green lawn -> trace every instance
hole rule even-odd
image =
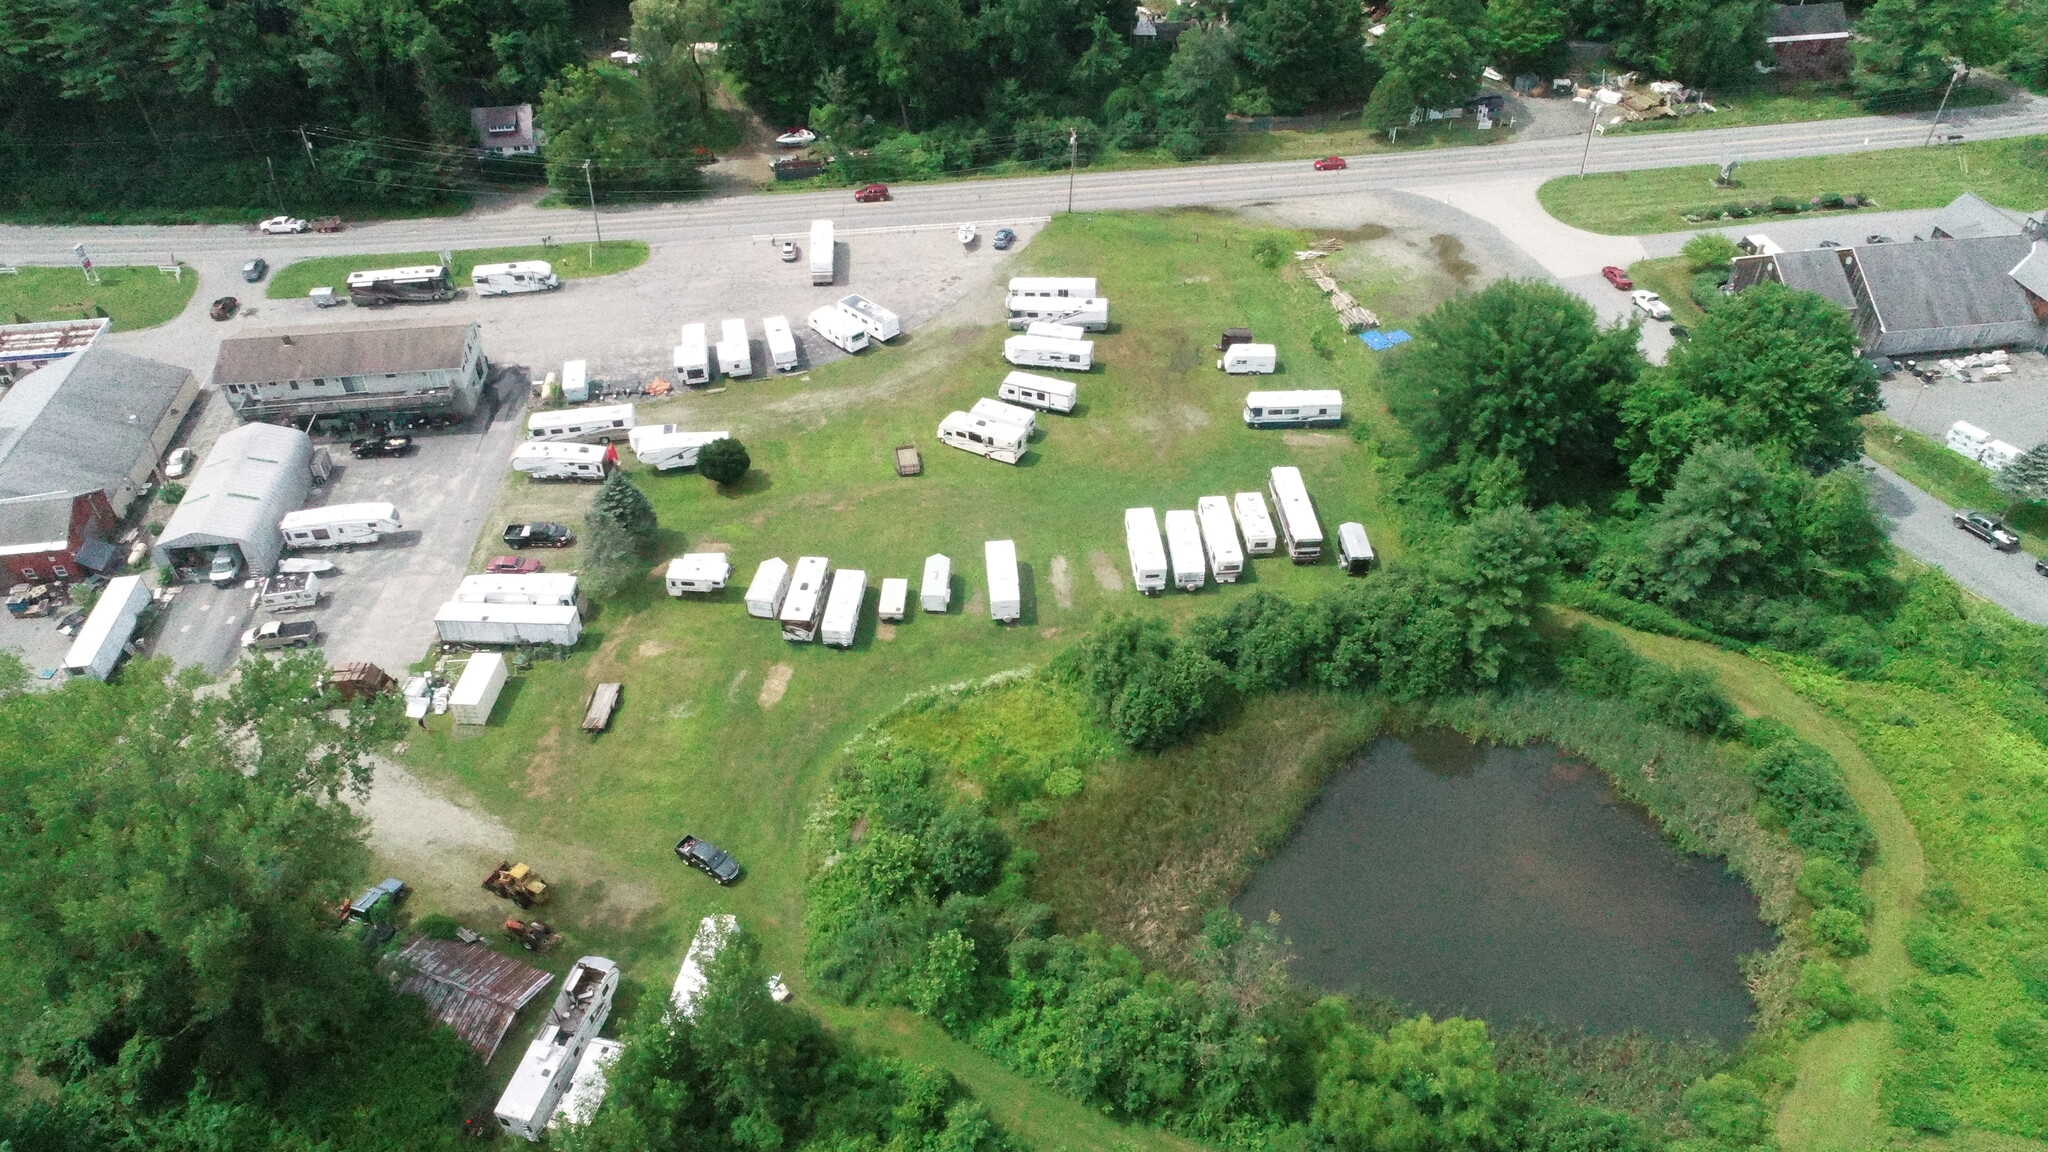
[[[1941,147],[1915,148],[1743,163],[1737,172],[1737,188],[1714,189],[1715,166],[1707,165],[1554,178],[1538,189],[1539,200],[1552,215],[1568,225],[1603,234],[1628,235],[1682,230],[1691,227],[1680,214],[1706,206],[1787,196],[1802,200],[1827,193],[1868,194],[1879,210],[1936,207],[1969,190],[1998,205],[2031,211],[2039,208],[2048,182],[2048,137],[2035,136]],[[1756,217],[1759,228],[1767,227],[1770,216]],[[1830,215],[1853,218],[1856,212],[1836,212]]]
[[[1880,415],[1865,416],[1865,449],[1871,457],[1950,507],[1982,510],[2001,517],[2021,535],[2022,548],[2037,555],[2048,555],[2048,506],[2017,503],[1990,484],[1990,469],[1953,451],[1931,437],[1903,427]]]
[[[649,245],[640,240],[611,240],[595,246],[595,262],[591,260],[592,246],[587,243],[560,243],[549,246],[532,245],[452,251],[451,272],[457,285],[467,286],[471,269],[477,264],[535,260],[548,260],[559,277],[570,279],[610,275],[637,267],[648,259]],[[295,262],[276,271],[267,283],[266,294],[271,299],[303,298],[314,286],[332,286],[341,291],[349,272],[365,269],[438,263],[439,252],[407,252],[314,258]]]
[[[1666,257],[1635,262],[1625,270],[1638,287],[1657,292],[1671,310],[1673,322],[1696,328],[1704,319],[1704,313],[1690,295],[1691,269],[1684,257]]]
[[[127,331],[154,327],[173,319],[183,310],[197,289],[198,277],[172,277],[151,266],[115,266],[95,268],[101,283],[88,284],[81,269],[74,267],[21,267],[16,275],[0,275],[0,322],[22,322],[107,316],[116,330]]]

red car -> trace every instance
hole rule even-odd
[[[1609,283],[1619,290],[1627,291],[1633,288],[1633,281],[1622,268],[1615,266],[1607,266],[1602,268],[1601,273]]]
[[[856,201],[861,203],[885,201],[890,200],[890,194],[887,184],[873,183],[858,189],[855,194]]]
[[[1341,156],[1331,156],[1314,161],[1314,169],[1318,171],[1343,170],[1348,167],[1348,162]]]
[[[543,568],[541,561],[507,555],[492,558],[485,567],[486,572],[497,574],[529,574],[541,572]]]

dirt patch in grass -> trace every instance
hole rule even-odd
[[[895,641],[897,633],[897,625],[886,621],[882,621],[877,623],[876,636],[877,641]]]
[[[1282,436],[1283,442],[1289,447],[1315,449],[1338,448],[1348,446],[1349,438],[1336,433],[1298,432],[1284,432]]]
[[[559,750],[561,731],[558,727],[550,726],[536,742],[525,775],[525,795],[532,799],[543,799],[551,795],[551,784],[559,766],[557,754]]]
[[[1440,270],[1455,281],[1461,288],[1467,285],[1472,276],[1477,273],[1479,267],[1464,257],[1464,245],[1458,238],[1445,234],[1438,234],[1430,237],[1430,248]]]
[[[794,667],[788,664],[776,664],[769,669],[765,675],[763,684],[757,696],[760,707],[764,709],[772,708],[783,698],[794,673]]]
[[[644,659],[656,658],[668,653],[673,650],[669,645],[657,639],[649,639],[641,643],[636,650],[638,657]]]
[[[1062,609],[1071,609],[1073,605],[1073,579],[1068,559],[1062,555],[1053,557],[1050,563],[1049,578],[1054,594],[1055,604]]]
[[[1089,561],[1092,573],[1099,587],[1105,591],[1116,592],[1122,589],[1121,573],[1105,552],[1097,550],[1089,553]]]

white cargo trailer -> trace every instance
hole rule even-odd
[[[1165,532],[1175,584],[1184,590],[1197,592],[1206,584],[1206,562],[1199,522],[1193,510],[1179,509],[1165,512]]]
[[[573,605],[507,604],[453,602],[441,606],[434,617],[437,634],[442,643],[462,645],[504,645],[549,644],[571,648],[580,638],[581,626],[579,609]]]
[[[527,437],[529,441],[579,442],[593,443],[612,442],[627,438],[635,427],[636,411],[632,404],[590,406],[534,412],[527,420]]]
[[[1006,423],[1024,430],[1027,439],[1036,432],[1035,414],[1030,409],[993,399],[984,398],[976,401],[969,410],[969,415],[999,423]]]
[[[1199,498],[1196,509],[1203,543],[1213,575],[1219,583],[1235,583],[1242,574],[1244,557],[1228,501],[1222,495]]]
[[[948,415],[937,428],[937,437],[942,443],[1007,464],[1017,464],[1026,450],[1027,433],[1024,429],[1012,424],[998,422],[956,411]]]
[[[686,1017],[694,1016],[696,1002],[708,982],[705,969],[739,928],[737,918],[730,914],[717,914],[704,917],[689,946],[672,988],[669,1003],[674,1012]]]
[[[455,684],[449,700],[449,707],[456,724],[485,726],[509,677],[509,666],[501,654],[490,652],[472,656]]]
[[[679,598],[689,593],[704,593],[722,590],[728,582],[733,569],[725,553],[691,553],[671,560],[665,574],[665,586],[669,595]]]
[[[317,574],[309,572],[281,572],[259,581],[255,607],[262,611],[281,612],[316,608],[321,592],[320,582]]]
[[[944,613],[949,610],[951,590],[951,559],[943,554],[934,554],[927,558],[923,571],[920,594],[921,605],[927,613]]]
[[[1103,298],[1083,299],[1067,298],[1051,299],[1022,296],[1010,296],[1005,300],[1009,327],[1015,330],[1027,329],[1039,323],[1050,323],[1074,327],[1087,331],[1104,331],[1109,322],[1109,301]]]
[[[140,575],[129,575],[110,580],[76,635],[65,657],[64,669],[68,676],[84,676],[103,681],[112,673],[135,630],[140,614],[151,603],[151,592]]]
[[[673,359],[673,367],[686,385],[705,385],[711,382],[712,370],[706,325],[699,323],[689,323],[682,326]]]
[[[367,502],[306,509],[288,513],[280,519],[279,530],[286,548],[324,548],[376,543],[382,536],[400,531],[402,524],[396,505],[385,502]]]
[[[1156,514],[1152,507],[1127,509],[1125,516],[1127,548],[1133,582],[1137,590],[1147,595],[1155,595],[1165,588],[1168,577],[1168,562]]]
[[[550,1130],[583,1126],[591,1123],[608,1090],[607,1075],[623,1050],[622,1042],[595,1037],[587,1046],[549,1123]]]
[[[1074,325],[1044,322],[1035,322],[1028,325],[1025,330],[1027,335],[1061,340],[1076,341],[1082,340],[1086,335],[1085,329]]]
[[[795,642],[808,642],[814,639],[825,607],[829,561],[827,557],[805,556],[798,559],[778,612],[783,638]]]
[[[516,448],[511,461],[512,469],[526,473],[533,480],[552,480],[556,479],[602,481],[618,461],[615,445],[527,441]]]
[[[811,280],[814,286],[832,285],[835,278],[834,228],[831,220],[813,220],[810,231],[810,262]]]
[[[1245,396],[1243,419],[1246,425],[1253,428],[1296,427],[1323,425],[1334,426],[1341,422],[1343,413],[1343,393],[1338,390],[1299,390],[1285,391],[1251,392]]]
[[[1012,277],[1007,284],[1007,295],[1014,297],[1053,298],[1092,298],[1097,296],[1097,280],[1092,277]]]
[[[739,319],[727,319],[721,323],[721,337],[716,347],[719,371],[727,377],[742,378],[752,375],[753,370],[750,342],[744,321]]]
[[[516,261],[507,263],[479,264],[472,268],[472,284],[478,297],[483,297],[551,291],[561,288],[561,281],[547,261]]]
[[[639,462],[660,471],[694,466],[703,447],[715,441],[729,438],[729,431],[683,431],[674,423],[632,429],[628,442]]]
[[[857,633],[867,587],[865,570],[843,569],[833,574],[819,633],[824,645],[849,649],[853,644]]]
[[[1230,374],[1270,374],[1275,372],[1277,367],[1277,350],[1273,344],[1247,343],[1232,344],[1217,363],[1218,368]]]
[[[745,600],[749,614],[759,618],[776,619],[791,580],[790,564],[778,557],[772,557],[761,562],[746,592]]]
[[[850,316],[877,342],[886,342],[901,333],[900,319],[894,313],[858,293],[841,298],[837,305]]]
[[[1247,554],[1254,556],[1272,555],[1277,550],[1277,536],[1263,496],[1260,492],[1241,492],[1234,495],[1234,507]]]
[[[586,359],[573,359],[564,362],[561,390],[562,399],[567,403],[578,404],[587,402],[590,397],[590,391]]]
[[[1003,400],[1027,407],[1059,413],[1072,413],[1077,401],[1077,386],[1072,382],[1013,370],[1006,375],[999,388],[998,397]]]
[[[1021,584],[1014,540],[995,540],[985,542],[985,555],[991,616],[998,623],[1014,623],[1021,618]]]
[[[899,622],[906,616],[908,593],[908,580],[904,578],[886,578],[881,582],[878,602],[877,619],[892,622]]]
[[[792,372],[798,370],[800,365],[797,346],[787,318],[781,315],[767,317],[763,321],[764,337],[770,361],[777,372]]]
[[[480,573],[467,576],[459,583],[453,600],[460,603],[488,604],[577,605],[579,578],[575,573]]]
[[[1298,468],[1289,465],[1272,468],[1269,489],[1278,518],[1280,532],[1290,557],[1297,564],[1316,563],[1322,552],[1323,535]]]
[[[1339,562],[1348,575],[1365,575],[1375,563],[1374,553],[1363,525],[1356,522],[1342,522],[1338,527]]]
[[[583,956],[571,967],[551,1008],[497,1104],[493,1114],[505,1131],[535,1142],[541,1138],[590,1042],[598,1036],[609,1014],[619,979],[619,967],[611,960],[596,956]]]
[[[836,305],[815,309],[808,317],[809,327],[833,345],[850,354],[864,350],[869,345],[869,333],[848,312]]]
[[[1042,367],[1088,372],[1092,365],[1092,342],[1031,335],[1027,333],[1005,339],[1004,356],[1012,364],[1027,367]]]

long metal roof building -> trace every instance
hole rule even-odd
[[[237,546],[250,575],[268,574],[274,570],[283,546],[278,520],[303,506],[310,489],[312,445],[306,434],[296,429],[254,422],[231,430],[216,441],[154,546],[153,555],[158,565],[173,564],[175,552]]]

